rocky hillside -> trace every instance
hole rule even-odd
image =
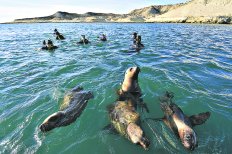
[[[178,7],[184,5],[182,4],[179,4],[175,5],[161,5],[151,6],[140,9],[136,9],[130,12],[129,15],[136,16],[141,16],[146,18],[148,17],[152,17],[163,14]]]
[[[201,23],[232,23],[232,0],[192,0],[184,5],[177,8],[169,11],[166,13],[159,16],[154,19],[157,22],[180,22]]]
[[[194,23],[223,23],[232,24],[232,0],[192,0],[188,2],[180,4],[172,5],[159,5],[151,6],[140,9],[136,9],[127,14],[100,13],[88,12],[84,14],[80,14],[64,12],[59,11],[52,15],[44,17],[40,17],[20,19],[16,19],[13,23],[32,22],[178,22],[185,23],[183,22]]]
[[[29,21],[34,22],[32,21],[37,22],[45,22],[60,21],[75,20],[81,18],[88,18],[101,16],[102,17],[110,17],[108,16],[112,17],[119,16],[119,15],[111,13],[100,13],[88,12],[84,14],[82,14],[70,13],[66,12],[59,11],[54,14],[49,16],[42,17],[28,18],[20,19],[16,19],[15,22],[31,22]]]

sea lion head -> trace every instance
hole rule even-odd
[[[127,133],[129,137],[130,140],[135,144],[137,144],[141,146],[146,150],[147,150],[150,144],[149,140],[144,136],[143,131],[139,126],[134,123],[130,123],[127,127]]]
[[[141,92],[138,82],[138,76],[140,72],[140,68],[138,67],[131,67],[126,70],[123,82],[121,88],[118,92],[119,95],[123,95],[126,92],[132,92],[141,93]]]
[[[196,134],[192,128],[188,127],[179,131],[179,135],[182,142],[182,143],[186,149],[193,151],[198,145],[197,141]]]
[[[140,68],[138,67],[132,67],[128,68],[125,74],[125,79],[139,80],[138,79],[138,75],[140,72]]]
[[[46,132],[51,130],[59,126],[61,126],[62,123],[65,117],[64,113],[61,111],[54,113],[45,119],[41,125],[39,126],[41,127],[39,127],[42,132]]]

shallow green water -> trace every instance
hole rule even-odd
[[[168,90],[175,92],[175,101],[187,115],[192,115],[200,112],[211,111],[211,118],[204,124],[195,128],[198,136],[199,145],[193,153],[232,153],[232,139],[232,119],[232,27],[224,25],[199,25],[177,24],[72,24],[26,24],[0,25],[0,130],[0,153],[52,153],[111,154],[170,153],[189,153],[183,147],[180,142],[166,126],[159,122],[148,121],[141,124],[151,142],[150,148],[147,152],[120,136],[113,135],[101,129],[109,123],[106,106],[117,99],[116,91],[120,86],[125,70],[129,67],[137,65],[142,69],[139,78],[139,83],[143,93],[143,98],[150,109],[150,113],[143,113],[139,110],[142,119],[149,117],[163,117],[158,102],[158,97]],[[79,119],[69,126],[55,129],[47,133],[41,133],[38,127],[47,116],[58,110],[65,92],[77,85],[81,85],[86,89],[94,92],[95,98],[91,100]],[[139,53],[128,53],[132,42],[131,35],[135,30],[142,35],[142,41],[146,47]],[[59,47],[55,52],[37,51],[41,46],[43,39],[52,38]],[[92,43],[86,46],[79,46],[75,45],[81,34],[86,34]],[[52,34],[55,27],[68,39],[64,41],[55,41]],[[98,34],[103,32],[107,34],[109,41],[105,43],[99,42],[97,38]]]

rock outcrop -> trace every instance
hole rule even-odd
[[[231,18],[232,20],[232,0],[193,0],[175,9],[169,11],[159,16],[154,19],[155,22],[178,22],[197,23],[211,23],[226,24],[226,23],[230,24],[232,23]]]

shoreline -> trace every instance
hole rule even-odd
[[[4,25],[5,24],[41,24],[45,23],[43,24],[50,23],[81,23],[79,24],[83,23],[87,23],[92,24],[90,23],[97,24],[95,23],[105,24],[109,24],[116,23],[121,24],[119,23],[124,24],[157,24],[161,23],[172,24],[197,24],[208,25],[206,24],[213,25],[232,25],[232,23],[223,23],[207,22],[76,22],[74,21],[70,22],[66,21],[62,22],[63,21],[53,22],[46,21],[42,22],[10,22],[0,23],[0,24]]]

